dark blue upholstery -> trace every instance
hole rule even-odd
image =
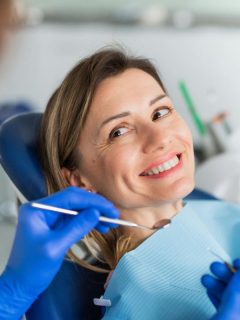
[[[38,144],[40,127],[42,115],[41,113],[27,113],[19,115],[10,118],[3,123],[0,128],[0,158],[1,164],[8,175],[14,184],[27,200],[32,200],[46,196],[47,193],[42,171],[39,164],[38,151]]]
[[[93,305],[92,299],[100,296],[103,291],[103,284],[107,275],[92,272],[81,267],[69,261],[65,260],[60,270],[50,286],[39,298],[28,311],[27,316],[27,320],[41,320],[45,319],[54,320],[68,320],[100,319],[100,309]],[[38,145],[39,131],[42,114],[38,113],[26,113],[10,119],[1,126],[0,133],[0,160],[4,169],[15,185],[21,192],[24,196],[29,201],[46,196],[46,188],[41,168],[39,164],[38,149]],[[191,199],[216,199],[208,193],[196,189],[186,198]]]
[[[1,103],[0,106],[0,125],[6,120],[11,117],[15,115],[18,115],[23,113],[32,112],[33,110],[32,105],[29,103],[25,101],[18,101],[16,102],[9,102]]]
[[[31,307],[26,316],[28,320],[82,320],[94,320],[101,319],[101,308],[93,305],[93,298],[100,297],[103,293],[103,285],[106,279],[106,274],[97,273],[81,267],[72,262],[65,260],[60,270],[49,287]]]
[[[189,200],[216,200],[217,198],[211,194],[210,194],[207,192],[196,188],[184,199]]]

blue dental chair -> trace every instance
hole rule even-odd
[[[46,291],[42,293],[38,299],[31,307],[26,315],[27,320],[41,320],[45,319],[54,320],[96,320],[101,318],[101,309],[93,305],[93,298],[102,296],[104,290],[103,287],[107,275],[90,271],[68,260],[64,260],[61,268],[51,284]],[[45,182],[39,162],[38,153],[38,143],[42,114],[40,113],[29,113],[16,116],[6,121],[0,128],[0,163],[18,191],[19,197],[23,202],[24,200],[31,201],[43,197],[47,195]],[[216,198],[206,192],[196,189],[186,199],[208,199],[214,200]]]

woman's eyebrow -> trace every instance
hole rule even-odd
[[[131,114],[128,110],[127,112],[125,112],[112,116],[108,118],[103,121],[99,128],[99,132],[102,128],[102,127],[111,121],[116,119],[119,118],[125,117],[130,115]],[[158,101],[168,96],[166,94],[162,94],[160,95],[155,98],[151,100],[150,99],[149,106],[151,106]]]
[[[151,106],[159,100],[160,100],[168,96],[166,94],[162,94],[158,96],[157,97],[150,101],[149,106]]]

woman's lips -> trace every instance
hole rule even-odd
[[[152,163],[146,168],[144,170],[141,174],[143,174],[147,172],[148,171],[153,168],[161,165],[170,160],[176,156],[181,155],[181,152],[177,152],[175,151],[173,152],[172,152],[168,154],[164,157],[161,157],[161,160],[156,161]]]
[[[179,161],[177,165],[169,169],[159,173],[151,175],[147,175],[142,173],[142,174],[139,175],[146,178],[156,179],[161,178],[162,178],[166,177],[170,175],[181,168],[182,168],[183,162],[182,158],[182,154],[177,154],[177,155],[179,159]]]

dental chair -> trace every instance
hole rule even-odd
[[[103,287],[107,274],[98,273],[88,270],[66,259],[65,259],[61,268],[48,288],[33,304],[26,315],[27,320],[41,320],[45,319],[54,320],[96,320],[101,318],[101,311],[99,307],[94,306],[93,299],[102,295],[104,291]],[[42,116],[42,113],[26,113],[11,118],[5,122],[0,129],[0,161],[2,166],[15,187],[19,198],[21,202],[34,200],[47,196],[46,187],[38,156],[38,146],[39,134]],[[217,198],[201,190],[196,189],[185,199],[204,199],[213,200]]]

